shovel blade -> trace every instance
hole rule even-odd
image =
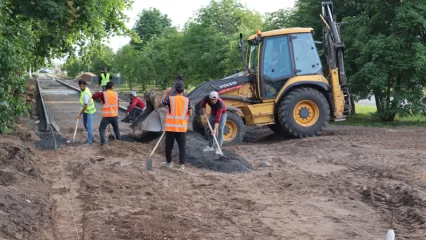
[[[149,157],[146,162],[146,167],[148,171],[152,171],[152,157]]]

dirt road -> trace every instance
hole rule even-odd
[[[227,152],[231,150],[252,164],[254,170],[232,173],[216,172],[188,165],[184,172],[174,168],[170,170],[161,168],[164,159],[161,149],[153,158],[153,172],[146,172],[144,163],[155,142],[144,143],[115,141],[102,147],[97,146],[65,145],[56,151],[33,149],[34,155],[39,156],[42,173],[51,185],[50,191],[53,207],[52,232],[55,239],[76,239],[77,233],[80,239],[299,239],[383,239],[393,217],[398,239],[426,239],[426,151],[424,145],[426,130],[422,128],[397,128],[393,129],[339,126],[328,126],[323,136],[298,140],[279,139],[266,127],[249,129],[242,144],[226,148]],[[51,114],[60,116],[66,112],[67,116],[54,118],[65,138],[69,138],[72,133],[69,126],[73,126],[75,114],[60,108],[50,107]],[[270,167],[262,167],[265,161],[270,163]],[[81,126],[78,134],[85,135]],[[123,124],[122,131],[127,131]],[[64,187],[64,179],[68,188]]]

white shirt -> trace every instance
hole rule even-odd
[[[84,94],[84,104],[88,104],[90,100],[90,96],[89,96],[86,94]]]

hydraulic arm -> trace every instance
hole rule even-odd
[[[344,67],[344,44],[341,39],[339,29],[339,24],[335,21],[336,18],[333,13],[333,4],[330,0],[326,2],[322,2],[322,14],[320,16],[324,24],[323,31],[324,36],[323,37],[326,59],[330,74],[334,103],[334,111],[336,120],[344,118],[346,116],[351,114],[352,110],[351,98]]]

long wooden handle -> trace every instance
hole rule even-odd
[[[156,144],[154,148],[149,156],[150,158],[152,156],[158,146],[164,135],[166,131],[163,131],[163,132],[160,138]]]
[[[205,117],[206,119],[211,132],[214,139],[216,143],[221,155],[223,155],[223,153],[220,147],[215,135],[213,134],[213,130],[210,123],[208,118],[207,117],[206,115]]]
[[[79,118],[77,118],[77,120],[74,133],[73,140],[74,142],[75,140],[76,134],[79,121]]]

